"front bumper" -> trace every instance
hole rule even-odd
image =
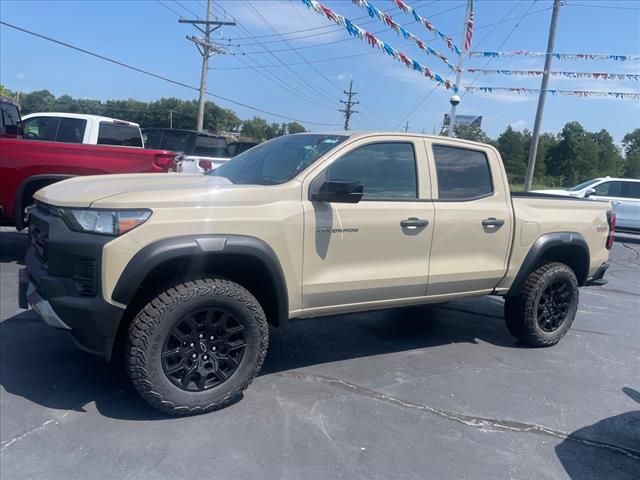
[[[41,208],[36,208],[30,214],[30,243],[25,259],[25,268],[19,272],[19,302],[22,309],[30,306],[39,317],[50,326],[67,331],[81,349],[110,361],[113,347],[124,310],[103,300],[100,277],[103,246],[112,238],[70,231],[61,219]]]

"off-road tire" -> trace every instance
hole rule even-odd
[[[547,347],[558,343],[571,327],[577,311],[579,295],[579,288],[575,274],[572,269],[563,263],[554,262],[543,265],[531,273],[527,279],[520,294],[515,296],[509,296],[505,298],[504,315],[507,328],[512,335],[527,345],[535,347]],[[554,331],[545,331],[540,324],[538,310],[542,295],[550,285],[558,283],[565,284],[570,297],[567,301],[567,311],[559,326]]]
[[[129,327],[126,350],[126,367],[132,383],[143,398],[154,407],[164,412],[175,415],[189,415],[217,410],[226,406],[238,399],[260,370],[268,348],[268,325],[263,309],[253,295],[240,285],[220,278],[203,278],[178,284],[167,289],[150,300],[132,321]],[[234,317],[244,328],[243,332],[246,342],[244,353],[235,371],[221,384],[204,391],[186,391],[173,384],[164,372],[161,358],[163,346],[174,325],[189,312],[211,306],[223,308],[232,312]]]

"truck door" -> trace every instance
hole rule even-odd
[[[432,186],[434,193],[435,219],[433,240],[430,258],[430,273],[427,294],[434,295],[492,290],[506,273],[513,228],[512,209],[505,175],[497,153],[491,149],[473,145],[461,146],[460,141],[443,140],[430,142],[430,164],[432,168]]]
[[[303,190],[304,228],[303,303],[305,309],[383,301],[425,295],[428,272],[428,260],[434,217],[433,205],[430,199],[430,184],[427,172],[427,161],[425,145],[421,137],[391,136],[377,137],[374,143],[369,139],[360,139],[339,152],[306,178]],[[362,200],[356,204],[312,201],[309,195],[329,181],[360,181],[365,191]]]

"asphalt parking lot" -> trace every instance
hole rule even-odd
[[[448,303],[443,305],[302,321],[273,332],[266,364],[241,401],[221,411],[191,418],[167,418],[148,407],[125,381],[105,364],[78,350],[64,333],[45,326],[33,313],[17,307],[17,275],[27,236],[4,228],[0,234],[1,305],[0,342],[0,476],[4,479],[145,479],[168,478],[303,479],[358,478],[371,479],[554,478],[640,479],[640,245],[627,239],[615,244],[606,287],[581,289],[580,309],[573,327],[560,344],[548,349],[528,349],[516,343],[502,323],[502,300],[490,297]]]

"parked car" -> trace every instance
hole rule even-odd
[[[180,152],[184,154],[177,168],[178,173],[199,173],[216,168],[230,159],[226,137],[192,130],[164,128],[144,128],[143,133],[147,148],[158,148]]]
[[[36,191],[45,186],[74,176],[119,173],[165,172],[174,170],[179,156],[174,152],[163,150],[149,150],[117,146],[79,144],[26,139],[21,136],[22,129],[19,110],[16,103],[7,99],[0,99],[0,117],[2,121],[0,130],[0,145],[0,225],[16,226],[19,230],[25,227],[25,209],[33,203],[33,196]]]
[[[24,135],[26,139],[97,145],[105,145],[135,147],[142,148],[144,145],[140,128],[137,123],[95,115],[71,113],[44,112],[28,114],[23,117]]]
[[[579,286],[603,284],[615,225],[609,203],[539,194],[510,194],[507,177],[498,150],[488,145],[445,137],[400,133],[342,133],[334,134],[310,133],[281,136],[248,150],[206,175],[126,175],[69,179],[38,191],[30,217],[31,241],[20,277],[20,307],[30,306],[48,325],[68,331],[82,348],[110,360],[114,351],[123,352],[130,378],[141,395],[155,408],[178,415],[210,411],[234,402],[260,370],[267,351],[270,325],[283,326],[292,319],[439,302],[491,294],[505,297],[506,328],[524,344],[542,348],[555,344],[568,332],[578,308]]]
[[[590,180],[582,183],[572,188],[564,190],[560,189],[552,190],[540,190],[536,192],[561,195],[610,201],[617,218],[616,229],[623,232],[640,233],[640,179],[618,178],[605,177]]]

